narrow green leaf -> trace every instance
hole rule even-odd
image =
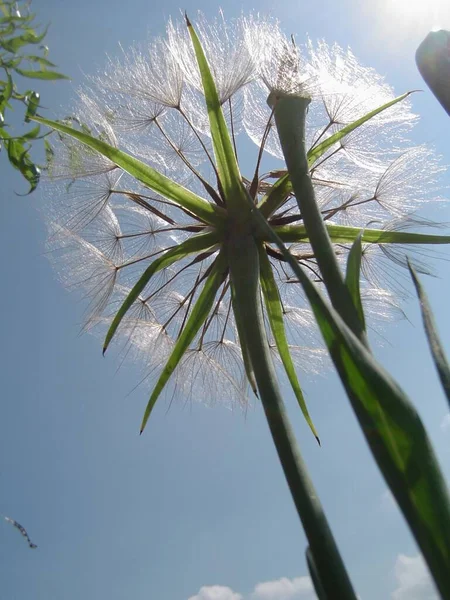
[[[38,138],[38,137],[40,133],[40,127],[38,124],[37,126],[33,128],[27,132],[22,135],[21,138],[23,140],[32,140]]]
[[[408,97],[413,92],[406,92],[400,96],[371,111],[362,117],[356,120],[352,123],[346,126],[313,148],[307,152],[309,166],[313,166],[316,161],[330,148],[349,134],[374,117],[389,108]]]
[[[9,101],[11,97],[13,90],[13,81],[10,72],[6,71],[7,80],[5,86],[0,95],[0,112],[3,112]]]
[[[15,69],[16,72],[24,77],[35,79],[44,80],[51,80],[70,79],[69,77],[60,73],[53,71],[41,70],[35,71],[37,70],[24,70],[17,67]]]
[[[6,40],[2,42],[3,47],[9,52],[16,54],[20,48],[26,45],[31,44],[36,44],[42,41],[45,37],[47,33],[48,25],[44,30],[42,34],[38,35],[30,28],[26,28],[26,32],[20,36]]]
[[[27,98],[27,109],[25,117],[25,122],[29,122],[31,117],[35,116],[39,106],[40,98],[40,94],[33,91]],[[36,127],[39,129],[39,126]]]
[[[310,417],[302,391],[296,373],[289,348],[284,323],[283,311],[278,289],[273,273],[271,265],[266,252],[262,245],[258,245],[260,270],[260,277],[264,300],[271,329],[281,359],[290,383],[298,402],[300,408],[313,434],[320,445],[320,440],[314,425]]]
[[[29,155],[27,146],[25,147],[21,138],[17,139],[5,139],[6,132],[2,131],[1,135],[5,141],[5,146],[7,150],[9,160],[11,165],[20,172],[30,185],[30,188],[27,195],[33,192],[36,188],[40,179],[40,169],[34,164]]]
[[[0,32],[0,47],[3,47],[4,38],[9,35],[13,34],[16,29],[16,27],[14,23],[11,19],[8,19],[9,22],[7,26],[3,28]]]
[[[29,60],[28,61],[37,63],[45,67],[56,68],[57,65],[56,65],[47,59],[46,58],[34,55],[27,55],[23,57],[25,58],[23,59]]]
[[[187,25],[196,56],[201,76],[209,120],[211,134],[220,182],[226,198],[228,208],[237,213],[244,210],[247,214],[246,204],[243,194],[245,193],[239,168],[232,143],[223,113],[214,80],[205,55],[199,39],[192,25],[186,15]]]
[[[12,69],[16,68],[17,65],[21,63],[22,59],[22,57],[20,56],[15,58],[11,58],[10,60],[3,61],[2,66],[4,68]]]
[[[450,502],[447,487],[430,442],[420,418],[406,395],[392,379],[377,363],[369,352],[344,323],[338,313],[328,305],[321,294],[258,210],[254,208],[253,213],[254,225],[278,247],[298,278],[310,303],[332,358],[374,457],[405,517],[429,567],[443,598],[450,598]]]
[[[412,266],[408,260],[408,266],[415,286],[420,303],[423,322],[433,359],[440,378],[440,380],[450,406],[450,367],[445,354],[441,341],[439,337],[431,308],[426,294]]]
[[[348,256],[345,282],[350,294],[356,309],[364,331],[366,331],[366,327],[363,307],[362,305],[360,291],[360,274],[361,268],[362,248],[361,239],[363,234],[362,230],[353,244]]]
[[[214,302],[216,294],[224,280],[228,271],[228,266],[224,255],[221,251],[216,259],[202,289],[196,302],[168,360],[159,378],[148,402],[141,425],[140,434],[144,429],[151,412],[158,398],[173,372],[191,343],[209,315]]]
[[[208,224],[216,225],[222,222],[224,213],[222,214],[219,209],[187,189],[161,174],[156,170],[137,159],[92,136],[77,130],[67,125],[35,116],[31,119],[72,137],[108,158],[118,166],[154,191],[175,202],[192,213],[199,219]]]
[[[190,254],[198,252],[214,246],[219,240],[219,235],[215,232],[210,232],[193,236],[171,249],[161,256],[155,259],[142,275],[130,292],[115,316],[107,333],[103,348],[103,354],[105,353],[121,321],[150,280],[156,273],[177,261],[184,258]]]
[[[450,244],[450,236],[446,236],[399,231],[394,231],[365,228],[362,233],[361,242],[365,243],[384,244]],[[333,224],[325,222],[325,224],[330,238],[333,243],[340,243],[344,244],[353,243],[361,232],[361,228]],[[274,230],[284,243],[306,242],[308,238],[304,225],[288,225],[286,226],[275,226]]]

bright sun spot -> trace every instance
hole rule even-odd
[[[371,3],[371,9],[375,16],[378,32],[383,32],[390,37],[395,36],[398,40],[412,38],[419,43],[430,31],[442,29],[450,29],[450,0],[378,0],[378,2]]]

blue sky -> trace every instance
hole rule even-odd
[[[39,213],[43,191],[25,198],[14,195],[25,188],[0,155],[2,190],[0,208],[2,293],[0,297],[1,332],[0,513],[14,517],[25,526],[39,548],[32,551],[9,524],[0,522],[0,597],[6,600],[89,599],[234,600],[312,600],[304,558],[305,541],[260,408],[256,403],[244,413],[182,401],[158,405],[143,437],[137,435],[147,395],[145,387],[133,390],[141,374],[132,365],[119,369],[113,355],[102,358],[99,338],[80,334],[83,304],[77,296],[68,294],[58,283],[45,256],[45,229]],[[372,461],[336,376],[330,371],[305,383],[311,413],[321,433],[323,447],[318,449],[289,393],[285,394],[299,442],[355,585],[362,600],[385,598],[423,600],[431,598],[418,552]],[[75,87],[104,63],[106,53],[114,56],[123,47],[161,33],[169,16],[177,17],[181,8],[193,16],[198,9],[214,16],[220,5],[230,18],[255,7],[247,3],[149,3],[142,0],[79,2],[36,0],[32,4],[42,23],[52,22],[48,38],[50,57],[73,81],[38,86],[49,116],[70,106]],[[450,28],[450,11],[428,2],[427,13],[393,0],[377,0],[362,7],[355,1],[307,3],[279,1],[258,3],[258,11],[278,17],[285,32],[350,46],[362,63],[376,68],[398,92],[425,87],[414,65],[414,51],[427,32],[434,26]],[[384,343],[375,353],[410,394],[428,428],[446,474],[450,476],[450,426],[447,407],[430,360],[415,299],[404,304],[408,319],[383,328]],[[422,117],[413,139],[433,144],[449,164],[448,117],[427,90],[413,98],[413,109]],[[439,278],[424,280],[444,342],[450,338],[447,298],[450,292],[450,264],[442,260],[438,265]],[[449,222],[448,208],[429,207],[425,216]]]

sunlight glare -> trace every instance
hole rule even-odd
[[[449,0],[378,0],[377,19],[377,27],[389,35],[394,35],[399,38],[423,38],[430,31],[442,29],[450,29],[450,4]]]

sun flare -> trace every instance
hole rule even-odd
[[[396,39],[401,38],[424,37],[429,31],[443,29],[450,29],[450,2],[447,0],[379,0],[377,15],[378,26],[382,29],[385,34],[394,35]]]

